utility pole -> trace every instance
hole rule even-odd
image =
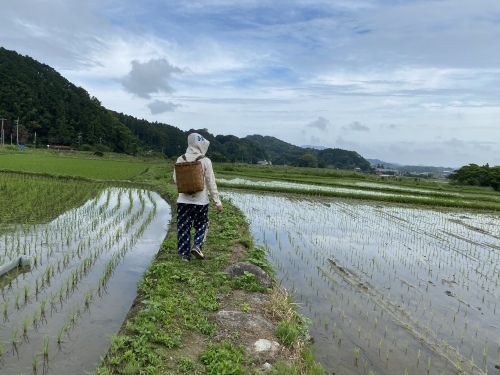
[[[0,146],[3,146],[4,144],[4,121],[6,120],[8,120],[2,117],[0,120],[1,120],[1,125],[0,142]]]
[[[16,133],[17,131],[16,137],[16,142],[18,147],[19,145],[19,116],[18,119],[16,121]]]

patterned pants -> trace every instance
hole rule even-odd
[[[178,253],[185,256],[190,257],[191,244],[191,234],[190,236],[191,227],[195,227],[194,245],[199,247],[201,249],[206,233],[208,221],[208,211],[209,205],[201,205],[178,203],[177,206],[177,221],[178,243]]]

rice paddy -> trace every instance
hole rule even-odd
[[[464,209],[444,212],[429,209],[361,203],[355,201],[326,198],[293,198],[231,191],[223,193],[247,215],[256,242],[267,249],[270,260],[278,269],[277,279],[290,291],[302,307],[299,312],[312,320],[310,331],[317,348],[316,359],[329,373],[346,374],[476,374],[497,373],[500,366],[500,332],[498,302],[500,295],[500,230],[497,213],[478,214]]]
[[[55,219],[39,224],[22,220],[0,225],[0,264],[23,255],[29,258],[30,266],[16,269],[0,277],[0,291],[2,295],[0,316],[0,372],[12,374],[28,373],[67,374],[67,368],[79,369],[80,373],[93,370],[109,345],[109,337],[117,332],[135,297],[137,282],[157,251],[166,233],[166,227],[170,218],[170,207],[155,193],[141,189],[107,188],[80,206],[60,214]]]
[[[80,177],[88,179],[111,180],[129,180],[141,173],[145,173],[153,162],[142,162],[135,159],[133,161],[128,158],[124,160],[113,160],[89,157],[85,158],[81,153],[75,156],[64,152],[60,153],[56,151],[45,154],[41,153],[10,153],[4,154],[0,153],[0,171],[10,171],[36,173],[42,173],[54,176],[65,176]]]
[[[249,189],[259,191],[294,193],[307,195],[326,196],[379,201],[406,204],[414,204],[438,207],[454,207],[485,210],[500,210],[500,197],[496,194],[484,190],[482,191],[452,188],[446,184],[441,184],[442,186],[430,188],[418,188],[411,185],[385,184],[373,182],[345,180],[338,180],[334,182],[316,181],[314,177],[310,177],[311,182],[303,183],[278,180],[237,178],[227,179],[220,178],[216,180],[220,187],[239,189]]]

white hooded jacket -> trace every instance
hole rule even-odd
[[[208,157],[204,157],[200,159],[205,178],[205,183],[204,190],[202,191],[190,194],[183,193],[179,193],[177,202],[190,204],[205,205],[209,204],[209,194],[217,205],[221,203],[216,183],[211,161]],[[181,155],[177,160],[176,163],[188,161],[195,161],[200,156],[204,156],[208,149],[210,142],[198,133],[191,133],[188,137],[188,146],[185,154],[186,160],[184,160]],[[174,169],[173,178],[176,183],[176,175]]]

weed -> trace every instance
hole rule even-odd
[[[178,364],[178,369],[181,373],[190,374],[194,370],[195,366],[195,362],[191,359],[187,357],[181,357],[177,360]]]
[[[258,280],[255,275],[245,270],[243,275],[239,277],[235,277],[232,281],[232,285],[236,288],[240,288],[249,292],[253,292],[264,291],[266,288],[262,286]]]
[[[282,344],[288,347],[292,347],[297,341],[299,337],[299,330],[296,325],[288,321],[282,321],[277,324],[275,331],[276,336]]]
[[[207,350],[200,355],[201,361],[205,364],[206,373],[210,375],[228,374],[239,375],[243,375],[247,374],[244,364],[245,360],[245,352],[243,347],[235,345],[228,341],[225,341],[219,344],[209,344]]]

